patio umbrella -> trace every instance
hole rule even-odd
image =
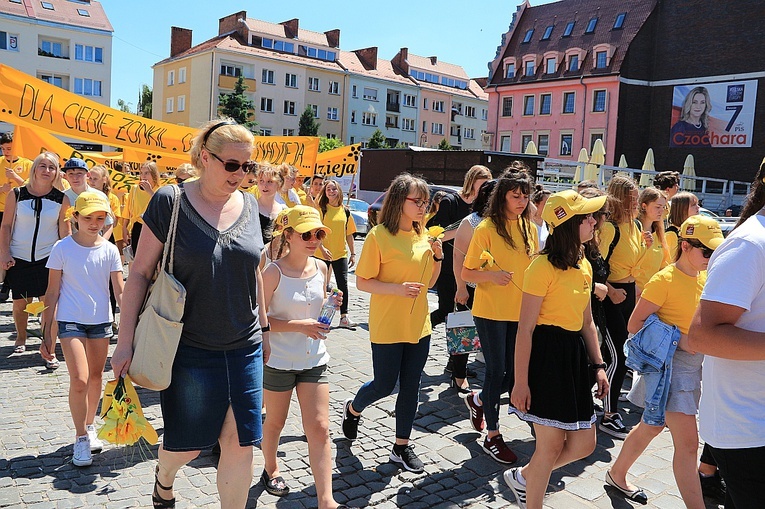
[[[625,154],[622,154],[619,161],[618,166],[618,167],[623,168],[628,168],[628,164],[624,155]]]
[[[579,183],[582,179],[584,163],[588,163],[589,157],[586,148],[581,148],[578,158],[578,162],[575,173],[573,181],[575,183]]]
[[[600,166],[605,164],[605,157],[606,153],[604,145],[601,139],[597,139],[594,144],[590,160],[590,164],[585,168],[585,179],[591,179],[600,182]]]
[[[653,150],[649,147],[643,164],[642,169],[648,171],[655,171],[654,155]],[[647,187],[653,184],[653,178],[650,174],[644,173],[641,176],[639,184],[642,187]]]
[[[689,154],[684,162],[684,166],[682,175],[686,177],[696,177],[695,169],[695,165],[693,156]],[[695,180],[688,178],[683,178],[681,186],[683,190],[690,191],[695,191]]]
[[[536,146],[534,142],[530,141],[527,145],[525,150],[524,153],[528,155],[538,155],[538,151]]]

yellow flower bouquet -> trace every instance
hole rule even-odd
[[[150,445],[156,445],[159,436],[143,415],[140,401],[130,379],[127,375],[116,380],[109,381],[105,386],[102,404],[102,417],[104,424],[99,428],[98,437],[110,443],[118,445],[133,445],[142,438]]]

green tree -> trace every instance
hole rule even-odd
[[[449,143],[446,138],[443,138],[437,147],[440,150],[453,150],[453,148]]]
[[[367,145],[367,148],[389,148],[386,142],[386,138],[380,129],[376,129],[371,136]]]
[[[120,111],[128,113],[132,113],[129,104],[131,104],[126,102],[122,99],[118,99],[117,102],[118,107]]]
[[[307,105],[300,117],[298,135],[301,136],[318,136],[318,132],[321,124],[314,119],[313,109]]]
[[[240,75],[235,83],[233,92],[227,94],[221,93],[218,99],[219,107],[218,109],[221,116],[229,117],[253,132],[257,124],[254,120],[254,114],[252,111],[254,108],[254,102],[245,95],[245,92],[248,88],[244,81],[244,77]]]
[[[152,109],[153,93],[151,88],[147,85],[143,84],[141,89],[139,92],[138,104],[137,109],[137,113],[141,115],[145,118],[152,118]]]
[[[407,149],[408,147],[408,146],[405,142],[399,141],[394,148],[399,149]]]
[[[334,138],[320,137],[319,142],[319,148],[318,152],[320,153],[335,149],[344,146],[344,144],[339,138]]]

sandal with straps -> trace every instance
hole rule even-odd
[[[164,499],[160,497],[158,493],[157,488],[167,491],[172,490],[173,486],[172,484],[168,487],[161,484],[158,479],[159,465],[156,466],[155,473],[155,482],[154,489],[152,495],[152,501],[154,509],[171,509],[175,508],[176,500],[174,496],[172,499]]]
[[[282,497],[286,496],[290,490],[283,477],[279,476],[271,478],[264,468],[261,478],[267,492],[273,496]]]

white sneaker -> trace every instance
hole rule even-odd
[[[103,442],[98,438],[97,433],[96,427],[92,424],[86,426],[87,434],[89,439],[90,445],[90,449],[91,453],[98,453],[102,451],[103,447]]]
[[[339,324],[339,328],[344,328],[354,330],[358,325],[358,323],[354,322],[346,315],[347,316],[341,317]]]
[[[503,475],[505,481],[512,491],[515,497],[517,505],[522,509],[526,509],[526,486],[519,481],[517,477],[517,473],[520,469],[520,467],[514,468],[505,471]]]
[[[72,461],[75,466],[82,467],[92,465],[92,457],[90,447],[90,442],[87,435],[84,435],[77,438],[73,446],[74,452]]]

